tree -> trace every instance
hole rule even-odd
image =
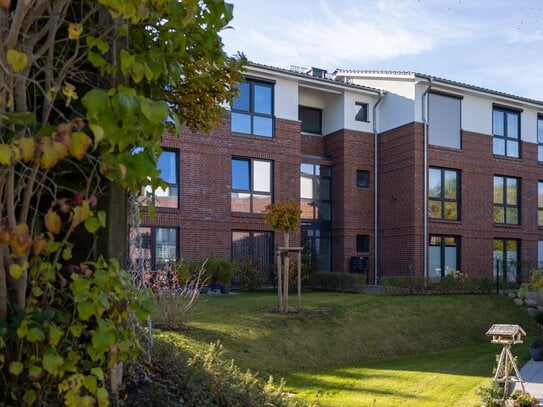
[[[289,270],[289,266],[290,232],[295,232],[299,230],[301,210],[298,204],[292,200],[285,202],[276,202],[267,206],[264,213],[264,217],[266,224],[276,230],[284,233],[284,255],[283,276],[281,276],[281,259],[278,254],[278,300],[280,313],[288,313]],[[298,275],[298,302],[300,306],[300,275]],[[298,274],[300,274],[300,258],[298,258]]]
[[[119,266],[124,260],[125,211],[106,218],[107,207],[124,208],[124,192],[138,193],[144,185],[165,186],[156,167],[164,131],[178,134],[183,126],[193,131],[208,131],[221,119],[222,105],[234,95],[246,59],[225,55],[219,33],[231,21],[233,7],[221,0],[19,0],[0,0],[0,233],[0,389],[11,389],[0,395],[15,404],[52,403],[58,390],[68,405],[107,404],[108,394],[107,377],[115,362],[130,357],[138,347],[126,322],[130,312],[142,318],[148,310],[146,301],[131,290],[129,280]],[[100,229],[108,231],[109,243],[101,251],[95,233]],[[101,259],[100,255],[119,256],[118,261]]]

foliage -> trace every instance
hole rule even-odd
[[[504,404],[504,390],[496,381],[492,381],[490,385],[484,387],[480,387],[478,391],[481,401],[483,407],[502,407]]]
[[[302,263],[302,283],[307,286],[312,280],[314,275],[320,271],[321,261],[321,256],[317,252],[315,248],[311,246],[305,246],[302,251],[301,259]]]
[[[238,262],[237,267],[237,275],[239,278],[239,291],[244,292],[257,291],[263,282],[264,278],[260,263],[252,257],[246,257]]]
[[[219,31],[227,26],[232,17],[232,6],[220,0],[171,1],[100,0],[93,2],[77,0],[25,1],[2,1],[0,16],[4,27],[0,52],[0,254],[0,326],[2,330],[0,362],[3,398],[10,397],[13,404],[59,405],[62,398],[67,405],[107,404],[110,390],[116,391],[114,364],[135,354],[138,345],[128,320],[131,312],[142,318],[148,310],[130,287],[129,280],[116,263],[103,260],[87,262],[101,254],[124,257],[112,249],[109,239],[123,242],[124,231],[111,228],[105,245],[95,233],[113,222],[124,223],[123,216],[106,218],[106,213],[96,208],[106,206],[105,191],[139,192],[143,186],[165,187],[156,166],[164,131],[178,134],[183,124],[192,130],[208,130],[221,119],[223,111],[220,106],[231,99],[245,61],[243,57],[230,58],[223,51]]]
[[[283,382],[275,384],[271,376],[267,383],[261,382],[259,378],[250,372],[242,372],[233,362],[226,359],[221,344],[212,344],[206,349],[192,356],[174,342],[160,335],[156,339],[153,352],[152,381],[128,387],[127,406],[155,406],[158,398],[163,406],[177,406],[181,404],[189,406],[294,406],[283,393]]]
[[[536,269],[531,272],[531,288],[534,290],[538,290],[543,288],[543,269]]]
[[[525,298],[528,291],[530,291],[530,284],[527,283],[523,283],[520,287],[517,294],[519,298],[523,299]]]
[[[264,212],[264,219],[267,225],[275,230],[283,232],[294,232],[298,231],[300,222],[301,210],[298,203],[293,200],[289,200],[286,202],[276,202],[267,206]]]
[[[510,398],[513,402],[513,406],[516,407],[532,407],[537,406],[539,402],[537,398],[528,393],[525,393],[519,390],[518,390],[514,392]]]
[[[148,278],[154,293],[154,303],[153,316],[154,324],[160,328],[173,330],[183,328],[185,325],[184,320],[187,313],[193,306],[199,295],[202,287],[206,282],[205,275],[205,262],[201,264],[199,268],[193,269],[191,273],[182,280],[177,277],[186,273],[187,263],[180,262],[174,264],[162,271],[152,273],[148,273]]]
[[[532,316],[535,321],[540,325],[543,325],[543,310],[539,311],[536,311]]]
[[[32,288],[28,298],[28,305],[24,313],[3,328],[2,343],[8,346],[16,345],[21,359],[5,360],[10,373],[5,379],[9,393],[0,395],[7,404],[28,404],[59,405],[57,390],[66,405],[89,405],[96,403],[101,406],[107,405],[109,400],[107,379],[110,370],[119,362],[135,357],[140,350],[135,333],[127,324],[130,314],[134,313],[139,319],[145,318],[151,308],[150,296],[135,290],[127,273],[119,268],[119,262],[100,259],[96,262],[86,262],[69,270],[55,270],[49,262],[34,259],[29,267]]]
[[[442,278],[413,278],[406,276],[389,276],[381,277],[380,283],[386,294],[466,294],[473,293],[480,294],[493,292],[495,286],[492,280],[487,278],[482,278],[470,277],[463,273],[459,274],[450,274]]]
[[[366,284],[367,278],[366,274],[341,273],[333,272],[316,272],[309,284],[310,287],[326,291],[360,292],[362,291],[364,285]]]
[[[207,261],[205,267],[205,277],[208,278],[211,283],[220,283],[224,285],[230,285],[233,277],[236,271],[236,265],[231,261],[226,259],[222,259],[214,257],[207,258]]]

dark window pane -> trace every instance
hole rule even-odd
[[[173,184],[177,184],[177,169],[176,161],[177,153],[170,151],[163,151],[161,155],[158,160],[158,168],[161,172],[161,177],[166,183]]]
[[[432,218],[436,218],[438,219],[443,217],[442,214],[442,201],[430,200],[429,203],[429,216]]]
[[[507,115],[507,137],[510,138],[519,138],[519,124],[518,120],[519,118],[519,114],[517,113],[508,112]]]
[[[163,267],[166,263],[172,262],[177,260],[177,230],[173,228],[156,228],[156,241],[155,252],[157,268]]]
[[[538,161],[543,162],[543,145],[539,145],[538,148]]]
[[[538,207],[543,208],[543,182],[539,180],[538,185]]]
[[[507,156],[512,157],[518,158],[519,156],[519,142],[514,140],[507,140]]]
[[[318,172],[316,172],[317,175],[326,176],[328,177],[331,176],[331,167],[327,166],[317,166],[318,170]]]
[[[268,117],[253,116],[253,134],[262,136],[271,137],[273,136],[273,118]]]
[[[249,213],[251,210],[251,194],[245,193],[231,192],[231,212],[244,212]]]
[[[518,184],[518,180],[514,178],[507,178],[507,189],[506,194],[507,200],[507,204],[513,205],[517,205],[518,203],[517,196]]]
[[[368,188],[369,186],[369,171],[357,170],[357,187],[362,188]]]
[[[320,182],[319,198],[322,200],[330,200],[330,181],[327,179],[321,179]]]
[[[247,114],[243,114],[231,112],[231,131],[234,132],[244,133],[251,134],[251,116]]]
[[[504,207],[500,206],[495,206],[494,209],[494,216],[493,214],[494,222],[497,223],[505,223],[505,216]]]
[[[495,138],[493,140],[493,154],[498,155],[505,155],[505,139]]]
[[[538,143],[542,144],[543,142],[543,118],[538,118],[537,126],[538,142]]]
[[[357,235],[356,246],[356,251],[359,252],[369,252],[369,236],[367,235]]]
[[[272,113],[272,88],[269,86],[257,84],[255,82],[254,89],[254,112],[259,113],[271,115]]]
[[[272,203],[271,195],[263,195],[253,194],[253,208],[252,212],[255,213],[262,213],[266,208],[266,206]]]
[[[543,226],[543,210],[539,209],[541,210],[538,210],[538,226]]]
[[[439,169],[431,168],[429,174],[429,196],[431,197],[440,198],[442,193],[441,190],[441,170]]]
[[[356,106],[357,112],[355,116],[355,120],[357,121],[366,122],[368,121],[368,104],[363,103],[359,102],[356,102]]]
[[[457,203],[455,202],[445,202],[444,205],[445,206],[444,211],[443,218],[446,219],[453,220],[458,219],[457,207]]]
[[[495,176],[494,179],[494,203],[503,203],[504,201],[504,181],[503,177],[499,177]]]
[[[232,103],[232,107],[239,110],[250,111],[250,84],[246,82],[242,83],[238,83],[239,92],[239,96],[233,99]]]
[[[499,136],[503,136],[505,135],[504,130],[504,112],[496,110],[494,110],[493,113],[493,134]]]
[[[509,224],[519,224],[518,212],[518,208],[514,208],[508,207],[506,209],[506,223]]]
[[[445,198],[450,199],[456,199],[457,189],[457,172],[455,171],[445,171]]]
[[[328,203],[320,203],[318,206],[318,218],[322,220],[328,221],[331,220],[331,215],[330,204]]]
[[[301,131],[304,132],[316,134],[321,134],[322,131],[321,126],[322,110],[318,109],[301,106],[299,106],[299,119],[301,122]]]
[[[250,190],[250,162],[247,160],[242,160],[232,159],[232,188],[238,190]]]

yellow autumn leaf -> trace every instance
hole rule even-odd
[[[89,124],[89,126],[94,136],[94,140],[95,148],[104,137],[104,131],[103,127],[99,126],[100,125]]]
[[[0,164],[4,165],[8,165],[11,163],[12,155],[12,151],[10,145],[6,144],[0,144]]]
[[[90,217],[92,216],[92,211],[90,209],[90,205],[88,200],[83,200],[80,206],[74,207],[73,210],[72,222],[71,226],[72,228],[80,224]]]
[[[11,231],[9,244],[12,256],[16,258],[25,255],[30,251],[31,245],[31,241],[29,229],[28,225],[26,223],[22,223],[15,226]]]
[[[18,73],[27,66],[28,62],[28,57],[26,53],[11,49],[7,51],[7,61],[12,68],[13,72]]]
[[[35,142],[33,138],[27,137],[21,137],[17,142],[20,151],[20,155],[21,159],[25,162],[29,162],[30,161],[34,158],[35,148]]]
[[[66,103],[65,101],[66,106],[69,106],[72,100],[76,100],[79,98],[78,97],[75,86],[69,83],[66,83],[62,90],[63,95],[66,97]]]
[[[9,266],[9,272],[11,277],[16,280],[22,277],[23,273],[23,269],[20,265],[15,263]]]
[[[45,214],[44,218],[44,222],[46,229],[50,232],[55,235],[59,234],[61,230],[62,222],[60,216],[56,212],[51,209],[50,208],[46,214]]]
[[[58,89],[54,86],[47,91],[46,96],[46,97],[48,101],[52,101],[54,98],[54,97],[58,91]]]
[[[81,160],[85,155],[90,145],[91,140],[89,136],[82,132],[74,132],[71,137],[73,137],[69,146],[69,150],[71,155],[79,160]]]
[[[125,165],[123,164],[119,164],[118,166],[121,174],[121,179],[124,179],[126,175],[127,169]]]
[[[42,150],[42,154],[40,158],[40,167],[43,169],[50,169],[55,165],[62,159],[66,157],[67,153],[67,148],[63,143],[51,140],[52,139],[48,138],[43,141]]]
[[[74,40],[78,40],[83,30],[83,26],[81,24],[71,23],[70,22],[68,29],[68,35],[69,39]]]

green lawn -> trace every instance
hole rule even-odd
[[[241,368],[259,372],[263,377],[270,375],[286,377],[288,391],[297,394],[295,398],[324,406],[343,405],[389,405],[477,405],[478,399],[473,391],[490,378],[495,356],[501,349],[496,345],[490,345],[484,334],[493,323],[518,323],[533,336],[537,333],[537,327],[524,309],[513,304],[512,300],[504,296],[489,295],[425,296],[380,296],[311,292],[303,295],[304,312],[282,315],[272,312],[276,305],[274,293],[243,294],[223,296],[202,296],[196,308],[186,319],[190,330],[164,333],[189,350],[201,349],[211,342],[221,341],[229,358],[233,358]]]

